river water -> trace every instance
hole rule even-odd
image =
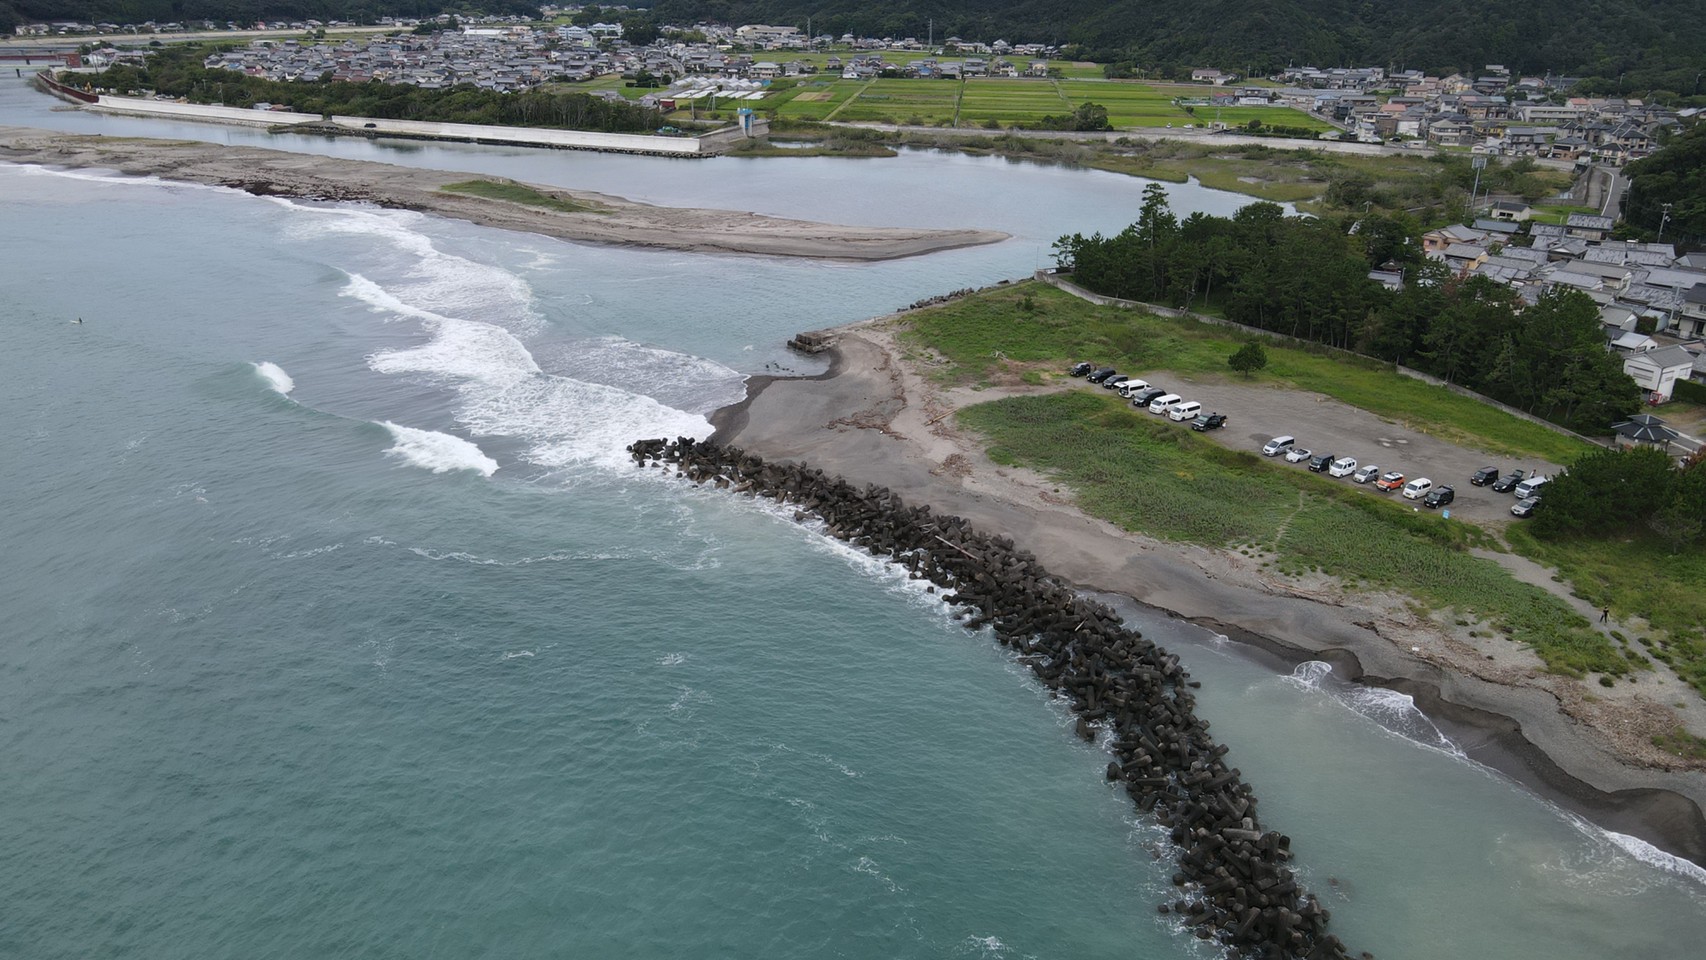
[[[742,396],[744,375],[809,365],[779,346],[790,333],[880,314],[928,294],[1029,274],[1061,232],[1119,229],[1135,217],[1143,182],[1111,175],[914,151],[894,160],[659,160],[601,155],[268,137],[255,131],[76,114],[10,80],[0,87],[0,122],[117,135],[198,138],[510,176],[645,199],[849,222],[1005,229],[1011,242],[884,264],[846,265],[586,247],[399,212],[256,198],[226,190],[0,165],[0,387],[6,630],[0,637],[0,957],[1207,957],[1154,910],[1172,873],[1153,826],[1101,780],[1105,757],[1072,736],[1070,717],[984,634],[967,633],[904,577],[757,504],[639,474],[620,455],[633,437],[708,433],[707,413]],[[1706,932],[1706,886],[1699,871],[1585,824],[1465,758],[1398,694],[1341,687],[1308,666],[1279,676],[1206,630],[1140,613],[1138,627],[1180,653],[1203,686],[1199,703],[1350,944],[1385,958],[1696,957]],[[1174,185],[1174,209],[1229,213],[1245,198]]]

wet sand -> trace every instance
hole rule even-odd
[[[1333,664],[1335,676],[1403,691],[1473,758],[1516,778],[1555,802],[1609,829],[1639,838],[1706,866],[1706,770],[1655,764],[1640,754],[1641,737],[1608,733],[1652,710],[1581,697],[1580,682],[1540,672],[1537,658],[1507,642],[1495,660],[1433,621],[1416,617],[1397,595],[1344,594],[1328,583],[1278,582],[1237,554],[1155,540],[1090,517],[1072,506],[1070,492],[1037,473],[997,465],[984,455],[982,443],[952,426],[953,409],[1001,397],[1002,390],[939,390],[902,359],[883,320],[844,327],[828,373],[812,378],[753,378],[747,400],[714,414],[715,441],[739,445],[768,459],[805,461],[854,482],[887,486],[912,502],[966,517],[983,530],[1002,532],[1080,589],[1116,595],[1227,635],[1289,665],[1315,659]],[[1571,715],[1584,701],[1603,713]]]
[[[252,148],[184,141],[75,135],[18,127],[0,127],[0,160],[65,168],[96,168],[295,198],[364,202],[460,219],[486,226],[536,233],[573,241],[702,252],[866,261],[894,259],[1004,240],[1009,235],[995,231],[846,226],[763,216],[739,211],[654,206],[604,194],[523,183],[550,198],[593,208],[588,212],[570,212],[440,190],[446,185],[473,180],[515,184],[503,178]]]

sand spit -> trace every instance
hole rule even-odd
[[[0,160],[65,168],[97,168],[201,184],[231,187],[262,195],[370,203],[470,221],[481,225],[536,233],[573,241],[662,248],[697,252],[868,261],[894,259],[1004,240],[1009,235],[995,231],[844,226],[762,216],[738,211],[654,206],[604,194],[525,184],[550,198],[591,207],[593,212],[564,212],[526,204],[441,191],[444,186],[474,179],[513,183],[502,178],[254,148],[183,141],[64,134],[28,128],[0,127]]]
[[[715,443],[733,443],[770,461],[803,461],[852,483],[885,486],[911,503],[966,518],[980,529],[1001,531],[1057,575],[1088,591],[1117,595],[1219,631],[1291,663],[1315,660],[1331,663],[1337,676],[1405,692],[1472,757],[1521,780],[1561,806],[1613,831],[1633,835],[1697,863],[1706,864],[1706,771],[1656,762],[1641,734],[1647,715],[1669,711],[1641,700],[1610,702],[1584,695],[1581,683],[1542,672],[1538,658],[1508,642],[1500,652],[1487,650],[1408,610],[1402,597],[1343,592],[1330,583],[1280,582],[1238,555],[1143,537],[1081,513],[1049,478],[990,462],[977,438],[958,432],[949,413],[960,407],[1038,388],[941,390],[919,374],[881,319],[842,329],[830,371],[816,378],[753,378],[747,400],[714,414]]]

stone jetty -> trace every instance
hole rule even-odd
[[[1125,790],[1139,808],[1170,831],[1176,852],[1177,899],[1157,905],[1158,912],[1175,916],[1200,939],[1220,941],[1233,957],[1318,960],[1352,956],[1328,928],[1329,913],[1289,870],[1290,838],[1262,827],[1253,790],[1225,760],[1228,747],[1216,743],[1194,711],[1196,686],[1176,657],[1125,626],[1112,608],[1086,599],[1048,574],[1031,554],[1016,548],[1010,539],[977,532],[961,517],[934,514],[928,506],[908,506],[888,488],[854,485],[803,464],[769,463],[738,448],[682,438],[637,441],[628,449],[637,467],[673,470],[678,478],[796,506],[796,520],[820,519],[828,534],[906,567],[913,578],[929,580],[972,629],[990,627],[999,643],[1015,650],[1042,683],[1072,705],[1080,738],[1105,741],[1112,753],[1105,776]]]

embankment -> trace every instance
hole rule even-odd
[[[1174,913],[1203,940],[1220,940],[1235,956],[1345,958],[1348,951],[1327,929],[1329,912],[1301,887],[1286,864],[1291,858],[1289,837],[1261,827],[1254,790],[1223,759],[1228,749],[1209,736],[1207,724],[1195,716],[1194,686],[1177,657],[1125,627],[1111,608],[1084,598],[1049,574],[1033,555],[1016,548],[1012,540],[980,533],[962,518],[908,505],[887,488],[857,487],[805,464],[773,464],[735,448],[685,439],[638,441],[629,448],[636,466],[672,469],[684,480],[797,505],[796,519],[820,518],[828,534],[906,567],[914,579],[927,579],[974,629],[990,626],[998,642],[1015,650],[1041,682],[1071,704],[1082,739],[1106,738],[1113,756],[1106,769],[1107,780],[1120,784],[1140,809],[1169,829],[1177,851],[1179,900],[1157,906],[1162,914]]]

